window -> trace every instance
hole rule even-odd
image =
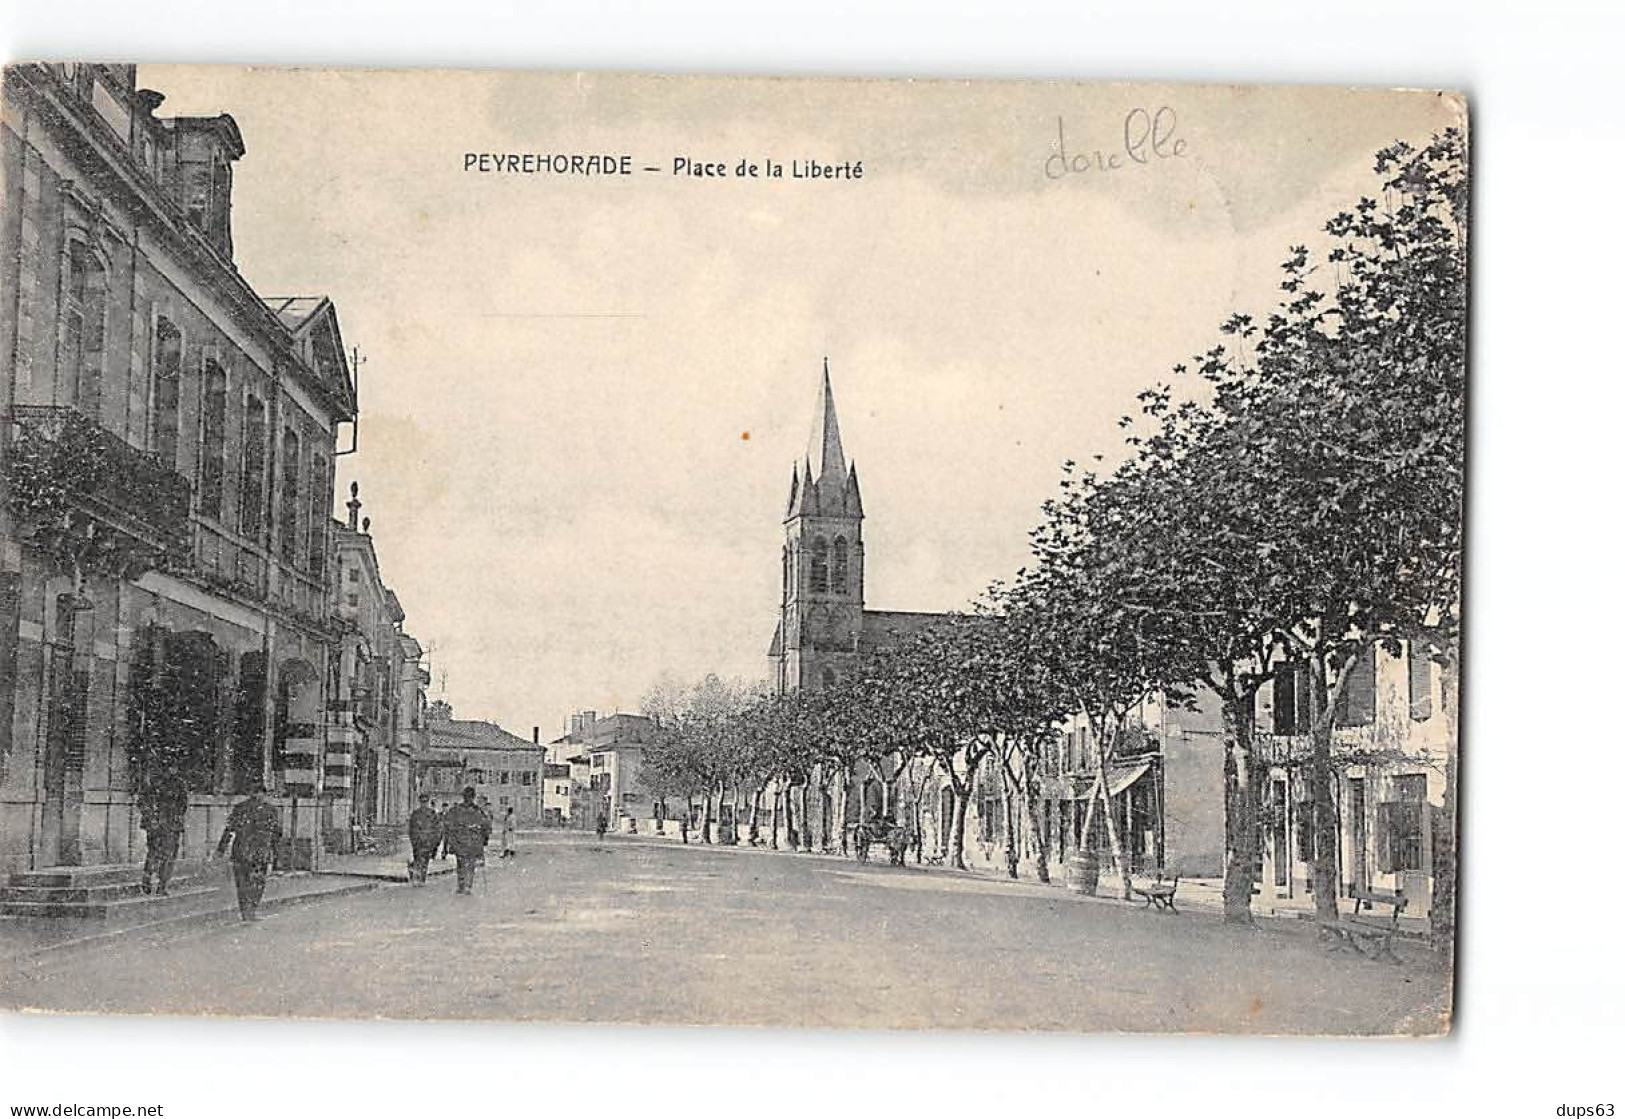
[[[511,781],[511,773],[508,771],[500,771],[498,778],[498,784],[503,785],[508,785]]]
[[[837,676],[833,669],[827,667],[822,670],[821,679],[821,687],[826,688],[833,687],[837,682]]]
[[[223,520],[224,446],[226,416],[227,387],[225,372],[213,358],[206,358],[203,364],[204,394],[202,424],[202,444],[199,486],[199,509],[201,514],[217,521]]]
[[[296,432],[290,427],[283,432],[282,465],[283,476],[280,509],[280,553],[284,562],[292,566],[299,553],[298,538],[300,499],[300,441]]]
[[[178,452],[180,382],[183,345],[180,330],[169,320],[160,316],[157,322],[155,343],[153,425],[152,449],[167,466],[175,466]]]
[[[827,593],[829,589],[829,551],[828,544],[821,536],[814,540],[812,547],[811,574],[811,592],[816,593]]]
[[[264,516],[264,477],[266,454],[266,416],[264,402],[251,394],[247,399],[245,408],[242,477],[240,489],[238,526],[241,534],[257,542],[263,539],[262,525]]]
[[[1393,798],[1378,805],[1379,869],[1386,873],[1423,870],[1423,834],[1426,812],[1426,790],[1427,780],[1425,775],[1403,775],[1393,778],[1391,789]]]
[[[843,594],[847,592],[848,568],[848,543],[844,537],[837,537],[834,544],[833,553],[833,560],[830,578],[830,588],[834,593]]]
[[[1406,644],[1410,716],[1413,720],[1422,721],[1432,716],[1432,688],[1431,659],[1428,646],[1424,643],[1413,639]]]
[[[329,479],[327,461],[319,449],[311,457],[310,482],[309,536],[307,556],[307,567],[313,575],[321,575],[325,569],[326,549],[326,530],[331,502],[331,483]]]
[[[519,783],[523,786],[532,786],[535,782],[535,773],[528,771],[523,771],[519,774],[520,778]]]
[[[1335,714],[1336,726],[1347,727],[1369,725],[1373,722],[1375,711],[1375,646],[1368,644],[1359,649],[1347,670],[1348,678],[1337,699]]]
[[[1277,667],[1272,683],[1272,732],[1277,735],[1301,735],[1309,732],[1309,709],[1307,692],[1308,678],[1307,666],[1299,662],[1288,662]]]
[[[65,373],[70,379],[75,402],[86,415],[100,419],[106,295],[106,274],[98,259],[83,242],[75,241],[69,245],[68,277],[62,311],[64,340],[63,358]]]

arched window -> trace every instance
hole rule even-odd
[[[811,592],[816,593],[826,593],[829,589],[829,570],[828,543],[821,537],[817,537],[812,544],[811,575]]]
[[[205,359],[203,366],[204,394],[203,404],[201,470],[199,481],[199,506],[201,514],[218,521],[223,519],[224,443],[227,393],[226,374],[213,357]]]
[[[821,687],[827,689],[833,687],[837,681],[837,677],[835,672],[832,668],[826,667],[822,670],[821,677]]]
[[[243,455],[239,507],[239,532],[255,542],[263,541],[264,495],[264,475],[266,455],[266,413],[264,403],[256,396],[248,395],[245,409]]]
[[[72,241],[69,246],[68,276],[63,307],[63,371],[76,404],[87,416],[100,419],[106,299],[106,272],[98,259],[82,241]]]
[[[155,343],[152,449],[166,466],[174,467],[178,451],[180,385],[183,348],[181,332],[169,319],[161,317],[157,320]]]
[[[300,440],[293,428],[286,428],[283,434],[282,459],[282,485],[279,515],[280,553],[284,562],[292,567],[299,553],[300,467]]]
[[[847,593],[848,567],[848,544],[844,536],[838,536],[835,541],[833,551],[833,560],[830,581],[832,591],[839,594]]]

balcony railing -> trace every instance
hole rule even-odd
[[[150,565],[186,560],[190,545],[189,519],[191,488],[189,481],[151,454],[138,450],[75,409],[57,406],[18,405],[13,408],[12,484],[11,503],[19,518],[44,534],[75,529],[74,521],[88,516],[103,544],[111,539],[128,550],[144,553]]]

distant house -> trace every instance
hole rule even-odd
[[[649,832],[663,829],[665,808],[643,788],[639,778],[644,752],[651,741],[655,727],[654,719],[642,715],[618,713],[602,717],[590,709],[572,716],[568,733],[548,745],[585,779],[584,787],[578,787],[572,806],[572,823],[592,827],[600,810],[607,814],[611,828],[628,832]]]
[[[414,760],[414,781],[417,793],[427,793],[437,806],[442,801],[457,802],[464,787],[472,787],[480,801],[488,801],[494,816],[500,819],[507,808],[513,808],[518,826],[540,826],[544,820],[544,768],[547,750],[537,741],[514,734],[489,721],[453,719],[451,706],[438,700],[428,709],[427,742],[423,758]]]

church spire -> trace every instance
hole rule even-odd
[[[826,355],[824,362],[822,385],[816,411],[809,456],[812,472],[809,481],[818,481],[829,475],[839,484],[844,484],[848,469],[842,445]]]

